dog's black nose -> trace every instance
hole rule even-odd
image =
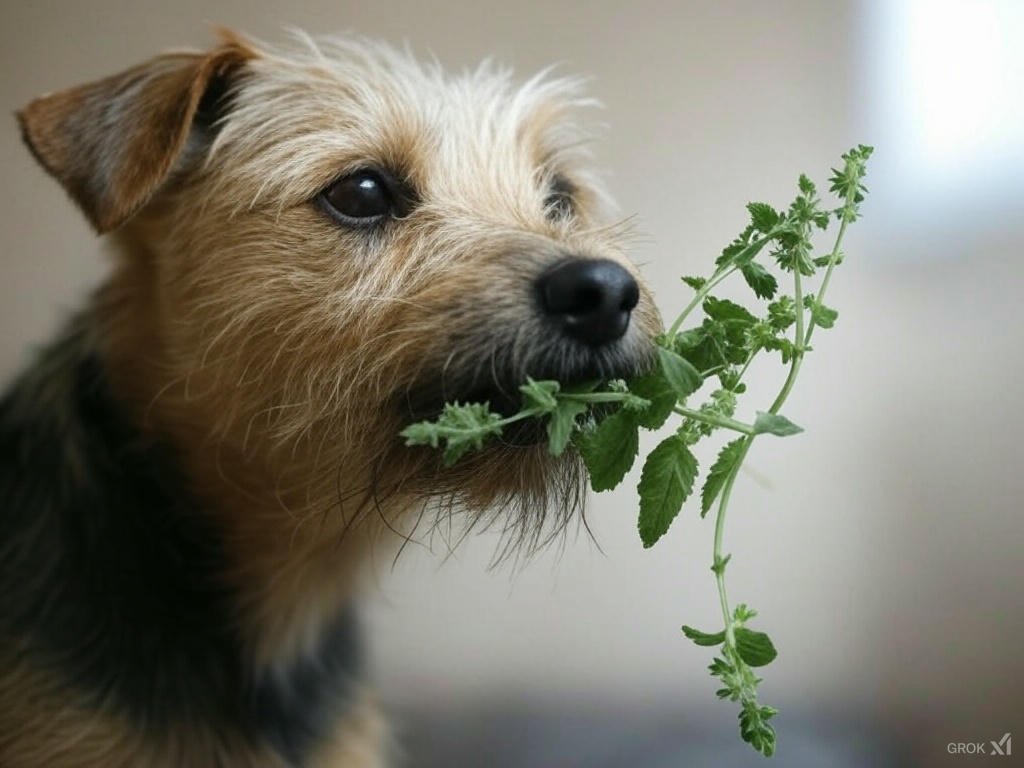
[[[628,327],[631,312],[639,301],[639,290],[636,281],[623,267],[609,260],[573,258],[556,265],[542,274],[537,281],[541,307],[546,314],[557,322],[564,333],[588,345],[599,346],[616,341],[624,335]]]

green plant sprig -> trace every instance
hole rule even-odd
[[[776,736],[770,721],[778,711],[758,702],[755,669],[773,661],[778,653],[768,635],[746,626],[757,614],[744,603],[730,609],[724,574],[732,556],[723,552],[725,523],[734,483],[757,435],[789,436],[803,430],[780,413],[793,388],[816,328],[830,329],[839,314],[823,302],[835,269],[843,260],[842,245],[848,226],[858,219],[866,191],[863,180],[872,148],[861,144],[843,155],[841,168],[832,170],[829,189],[840,200],[836,208],[825,208],[811,179],[801,174],[796,199],[782,212],[765,203],[748,203],[749,225],[720,253],[710,278],[683,277],[695,295],[663,335],[656,339],[657,366],[633,380],[566,386],[554,381],[527,381],[521,388],[523,409],[508,418],[492,413],[486,403],[448,404],[436,421],[415,423],[402,432],[407,444],[443,448],[443,462],[449,466],[497,435],[509,424],[529,418],[546,420],[549,451],[558,456],[574,444],[587,468],[594,492],[614,489],[634,465],[639,449],[639,429],[660,430],[673,415],[680,418],[675,430],[646,456],[638,485],[639,505],[638,531],[644,547],[651,547],[664,535],[693,491],[699,467],[692,447],[721,428],[740,435],[722,448],[707,474],[700,495],[700,517],[716,506],[712,564],[723,622],[721,631],[707,633],[684,625],[683,634],[698,645],[720,647],[708,670],[721,682],[717,696],[739,703],[740,736],[766,757],[775,752]],[[768,410],[756,412],[752,423],[735,419],[738,397],[747,390],[743,381],[753,361],[763,353],[777,353],[789,371]],[[767,305],[759,316],[738,303],[714,297],[710,291],[739,272],[758,300]],[[813,233],[828,229],[833,220],[840,224],[830,251],[815,257]],[[686,403],[714,376],[720,384],[698,408]],[[790,273],[792,293],[780,295],[776,273]],[[700,324],[683,330],[684,325],[699,306],[705,314]],[[808,292],[809,282],[821,268],[825,271],[816,293]]]

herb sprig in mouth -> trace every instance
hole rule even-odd
[[[721,449],[706,476],[700,494],[700,517],[715,509],[712,566],[721,610],[722,628],[708,633],[683,625],[682,633],[697,645],[719,648],[708,670],[721,683],[716,696],[739,704],[740,736],[767,757],[776,751],[776,734],[770,722],[778,710],[758,702],[756,669],[774,661],[778,652],[767,634],[747,626],[758,613],[743,603],[730,607],[725,578],[731,555],[724,552],[724,533],[731,494],[737,475],[758,435],[790,436],[803,430],[780,413],[792,391],[816,328],[832,329],[839,314],[824,301],[836,267],[845,259],[842,247],[847,228],[858,219],[866,191],[863,181],[872,148],[861,144],[842,155],[842,167],[832,170],[828,190],[838,198],[838,206],[826,207],[811,179],[801,174],[796,197],[784,211],[762,202],[748,203],[749,224],[720,254],[709,277],[682,277],[695,295],[657,342],[656,369],[632,380],[565,386],[556,381],[528,381],[521,386],[522,409],[509,417],[491,412],[487,403],[447,403],[437,420],[415,423],[401,432],[408,445],[442,449],[444,465],[452,465],[515,423],[527,419],[545,419],[549,451],[558,456],[574,445],[583,458],[594,492],[617,487],[635,463],[639,450],[639,429],[658,430],[676,416],[675,430],[646,456],[638,485],[639,507],[638,530],[644,547],[651,547],[665,534],[694,490],[699,470],[693,447],[721,429],[739,435]],[[754,360],[762,354],[778,356],[788,373],[769,406],[747,422],[735,419],[739,398],[747,390],[744,380]],[[738,273],[762,305],[759,314],[710,292]],[[817,252],[811,236],[838,224],[830,251]],[[689,400],[716,377],[718,385],[696,408]],[[699,307],[703,315],[698,325],[683,327]],[[790,290],[781,292],[778,277],[788,276]]]

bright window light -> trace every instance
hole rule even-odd
[[[1019,0],[914,0],[895,10],[903,15],[901,22],[905,38],[903,71],[905,80],[904,109],[923,163],[937,171],[952,169],[963,162],[1019,150],[1024,136],[1024,76],[1024,3]]]
[[[863,95],[872,114],[872,141],[878,145],[878,163],[893,191],[895,205],[911,199],[954,205],[984,205],[992,199],[1024,198],[1020,177],[1024,170],[1024,0],[878,0],[870,6],[862,51],[871,73]]]

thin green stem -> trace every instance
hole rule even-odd
[[[622,402],[630,400],[634,400],[637,396],[629,393],[617,392],[598,392],[582,393],[560,392],[555,396],[561,400],[599,404],[600,403],[609,403]]]
[[[732,616],[728,600],[725,579],[726,563],[723,559],[722,550],[726,517],[731,491],[740,468],[755,438],[751,432],[744,440],[735,464],[723,487],[716,516],[713,550],[713,565],[725,629],[725,644],[731,655],[738,659]],[[769,411],[776,414],[791,391],[799,372],[803,355],[804,324],[802,279],[798,266],[793,269],[794,279],[794,297],[796,316],[794,335],[794,354],[787,377]],[[744,374],[752,359],[751,355],[743,369]]]
[[[696,293],[689,303],[672,324],[666,335],[670,341],[674,338],[690,313],[699,305],[712,289],[733,273],[740,268],[738,262],[742,261],[747,262],[763,249],[765,245],[779,235],[781,228],[776,226],[771,231],[747,244],[743,250],[729,261],[719,266],[709,279]]]
[[[730,429],[743,434],[751,436],[755,434],[753,426],[728,417],[692,409],[681,406],[674,406],[673,411],[677,414],[712,426]]]
[[[543,415],[545,411],[538,408],[531,408],[519,412],[511,416],[505,418],[496,423],[495,426],[503,427],[505,426],[525,419]]]
[[[713,556],[713,570],[715,575],[726,636],[726,645],[732,652],[736,649],[731,610],[729,606],[725,581],[725,575],[726,563],[722,554],[722,548],[727,510],[732,489],[740,467],[754,439],[754,435],[750,435],[744,440],[734,468],[730,473],[723,488],[716,516],[715,526]]]
[[[814,302],[817,307],[823,303],[823,298],[829,285],[834,268],[838,262],[842,242],[849,222],[845,214],[843,215],[834,245],[830,254],[828,264],[819,290]],[[803,345],[805,348],[809,343],[815,327],[812,313],[812,321],[807,330]],[[852,205],[854,191],[848,194],[846,201],[846,207]]]
[[[728,266],[720,267],[696,293],[689,303],[673,323],[666,334],[669,340],[673,339],[688,316],[703,300],[710,292],[714,288],[738,268],[734,263]]]
[[[769,409],[770,413],[777,414],[788,397],[794,385],[802,363],[804,351],[804,317],[801,274],[798,269],[794,269],[794,295],[796,318],[794,337],[794,351],[787,377],[783,385]]]

